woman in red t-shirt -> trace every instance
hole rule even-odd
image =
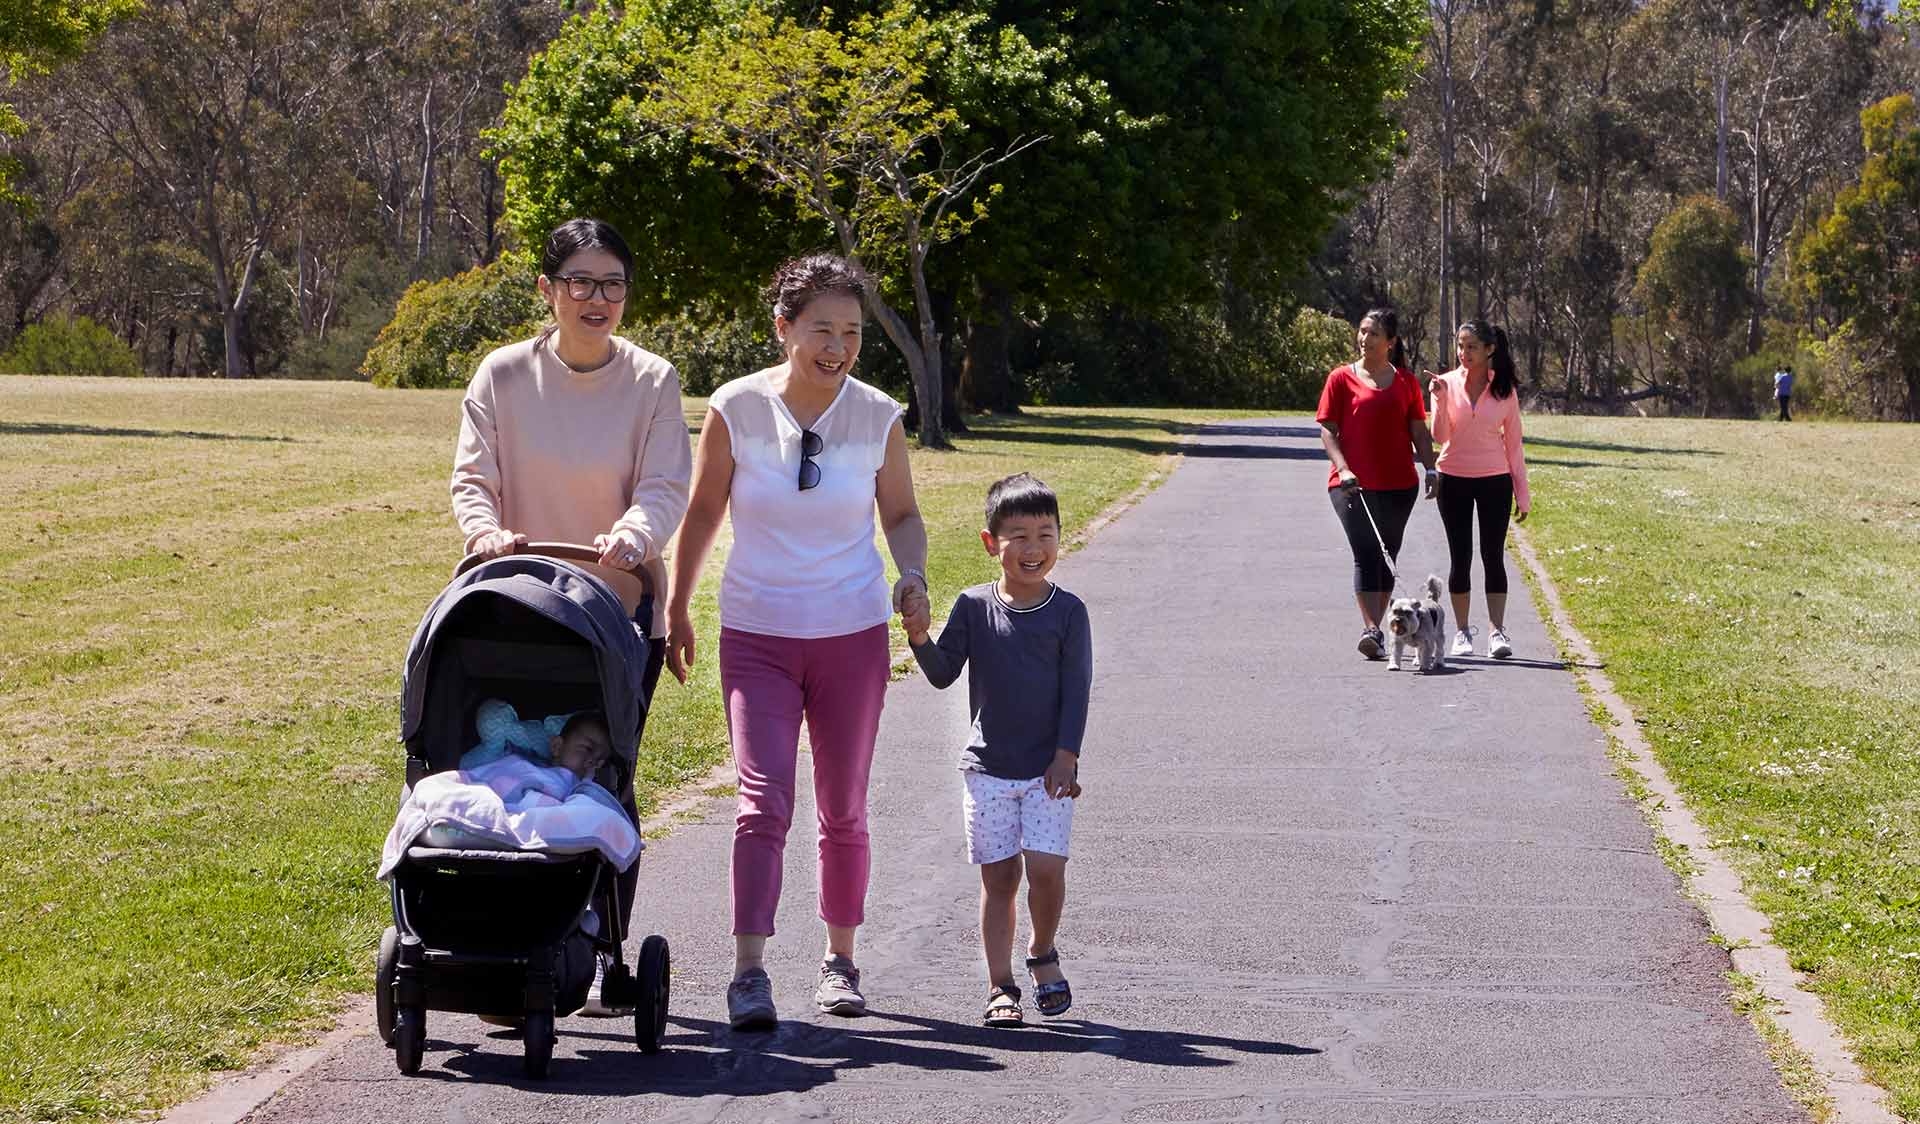
[[[1408,370],[1394,309],[1378,308],[1367,313],[1356,330],[1360,359],[1330,371],[1315,414],[1332,467],[1328,479],[1329,497],[1345,531],[1354,557],[1354,592],[1364,627],[1357,648],[1368,659],[1382,658],[1386,642],[1380,627],[1393,586],[1392,571],[1381,553],[1381,542],[1397,561],[1406,523],[1421,493],[1421,482],[1412,465],[1415,452],[1425,469],[1425,495],[1434,496],[1435,454],[1427,425],[1423,396],[1413,374]]]

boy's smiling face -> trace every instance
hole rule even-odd
[[[1049,574],[1057,559],[1059,533],[1057,521],[1050,515],[1011,514],[1001,519],[997,529],[982,531],[982,539],[988,553],[998,559],[1002,570],[1001,589],[1008,596],[1018,598],[1037,596],[1045,591]]]

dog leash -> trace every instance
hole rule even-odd
[[[1371,513],[1370,507],[1365,500],[1364,491],[1356,482],[1352,487],[1359,500],[1372,528],[1385,563],[1396,587],[1399,581],[1398,574],[1391,555],[1385,546],[1383,537]]]

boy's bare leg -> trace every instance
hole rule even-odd
[[[1063,912],[1066,883],[1066,857],[1037,851],[1025,851],[1029,911],[1033,930],[1028,956],[1041,956],[1053,949],[1059,923]],[[1065,977],[1058,963],[1032,969],[1038,983],[1055,982]]]
[[[1012,947],[1015,934],[1015,906],[1022,874],[1022,857],[1017,854],[1007,859],[981,866],[982,891],[980,917],[983,947],[990,984],[996,986],[1015,983],[1012,961]]]

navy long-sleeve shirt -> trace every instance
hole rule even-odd
[[[1092,673],[1092,644],[1088,614],[1082,600],[1056,586],[1045,602],[1028,609],[1013,609],[999,595],[993,582],[965,589],[958,597],[938,638],[912,646],[913,655],[931,684],[947,688],[969,664],[968,685],[972,730],[961,755],[961,768],[1007,779],[1030,779],[1043,775],[1059,748],[1079,755],[1087,721]]]

